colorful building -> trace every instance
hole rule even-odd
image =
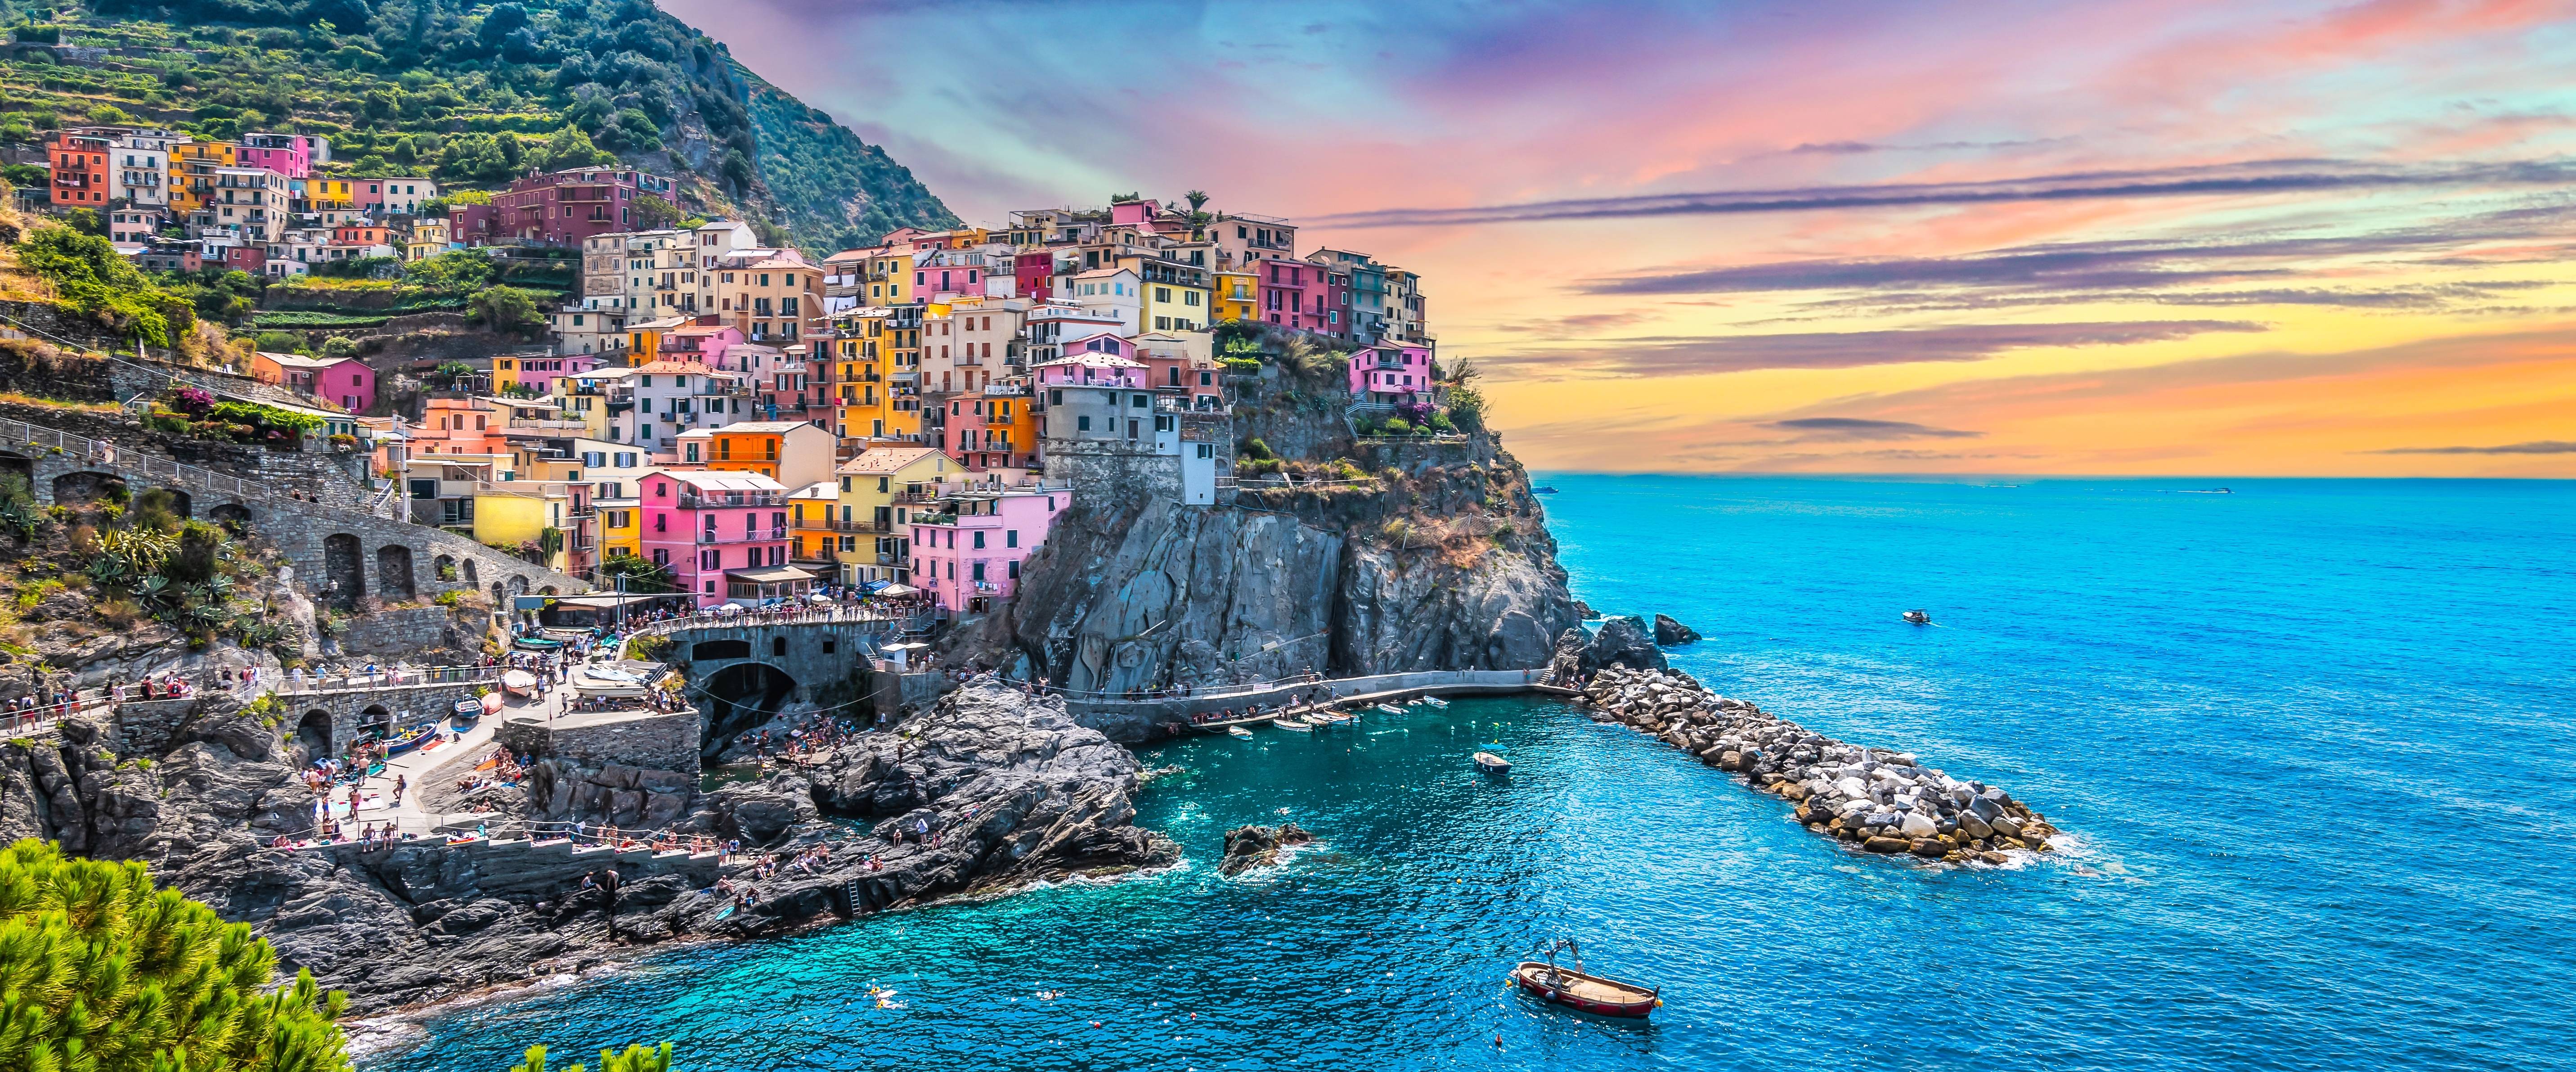
[[[911,572],[908,583],[929,593],[936,605],[957,613],[984,613],[997,601],[1013,597],[1024,560],[1043,544],[1057,517],[1071,504],[1072,492],[1067,488],[979,489],[945,493],[928,509],[935,512],[915,512],[910,527]]]
[[[1356,400],[1375,403],[1398,404],[1430,401],[1433,387],[1428,347],[1390,342],[1384,342],[1353,353],[1349,365],[1349,389]]]
[[[788,565],[791,547],[785,487],[774,480],[753,472],[661,469],[648,473],[639,481],[640,545],[648,559],[672,573],[683,591],[691,593],[702,608],[734,600],[751,602],[800,594],[812,583],[812,575]]]
[[[243,166],[266,168],[292,179],[303,179],[310,176],[315,165],[329,162],[331,158],[327,139],[317,135],[262,133],[250,133],[240,137],[238,154]]]
[[[376,376],[374,369],[354,358],[311,357],[293,354],[255,352],[249,364],[249,372],[256,379],[286,387],[301,394],[335,404],[353,413],[360,413],[372,407],[375,400]]]
[[[835,466],[835,436],[822,427],[803,421],[742,421],[715,428],[693,430],[679,435],[681,465],[701,465],[714,470],[757,472],[792,489],[830,480]]]
[[[425,400],[422,423],[413,430],[414,458],[430,455],[488,455],[506,453],[503,432],[507,425],[497,408],[486,402],[473,398],[434,395]]]
[[[563,355],[500,355],[493,359],[493,388],[500,393],[524,392],[545,395],[554,394],[554,383],[559,378],[584,374],[600,367],[604,359],[595,354],[567,354]]]
[[[844,538],[842,556],[844,582],[855,583],[877,580],[899,581],[909,574],[908,525],[912,509],[934,497],[936,484],[959,473],[959,469],[943,452],[925,447],[876,447],[864,451],[837,469],[840,514],[834,521]]]
[[[449,207],[450,234],[466,245],[486,245],[503,241],[520,241],[561,248],[579,248],[588,237],[633,229],[635,200],[646,195],[672,197],[673,180],[638,171],[587,167],[532,175],[513,181],[508,189],[494,194],[489,205],[458,204]]]
[[[422,205],[439,198],[439,188],[434,180],[422,177],[396,177],[392,178],[354,180],[354,199],[358,206],[379,218],[398,215],[417,215]]]
[[[59,131],[48,136],[46,147],[51,174],[49,195],[55,207],[86,207],[104,210],[112,199],[110,157],[114,139],[106,134]]]

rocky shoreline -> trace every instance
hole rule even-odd
[[[1910,856],[1953,863],[2007,864],[2013,851],[2046,852],[2055,829],[2043,816],[2001,789],[1921,765],[1912,754],[1842,743],[1771,715],[1748,701],[1719,696],[1682,672],[1661,668],[1639,669],[1615,664],[1603,665],[1582,687],[1576,705],[1596,720],[1628,725],[1696,756],[1707,765],[1742,775],[1749,785],[1794,803],[1796,819],[1809,829],[1867,853]]]
[[[299,754],[247,713],[209,711],[191,726],[190,739],[150,764],[127,763],[37,780],[83,806],[51,809],[41,836],[83,835],[93,855],[144,860],[164,880],[272,940],[287,971],[309,967],[326,987],[346,991],[358,1015],[416,1008],[622,961],[665,943],[771,936],[869,914],[1079,877],[1123,874],[1177,863],[1179,851],[1167,838],[1132,826],[1139,762],[1126,750],[1066,715],[1059,701],[1032,697],[985,679],[958,688],[898,731],[862,736],[808,766],[696,796],[672,830],[741,840],[744,854],[720,865],[713,856],[509,847],[496,842],[401,842],[382,847],[262,848],[259,835],[304,821],[311,795],[294,779]],[[580,880],[612,867],[625,870],[613,895]]]

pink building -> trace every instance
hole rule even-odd
[[[552,382],[563,376],[584,374],[603,366],[603,355],[583,354],[545,356],[513,355],[496,358],[496,372],[510,373],[516,385],[542,395],[552,394]]]
[[[1349,386],[1355,399],[1366,402],[1399,404],[1417,401],[1428,402],[1432,385],[1430,350],[1426,347],[1384,342],[1352,354],[1349,367]]]
[[[656,469],[638,481],[639,549],[647,558],[671,572],[682,589],[693,594],[699,607],[712,607],[730,601],[750,603],[799,595],[812,584],[812,575],[788,565],[791,545],[786,486],[756,472]]]
[[[910,527],[912,558],[909,583],[929,593],[937,605],[957,613],[980,613],[992,610],[993,600],[1013,597],[1023,561],[1043,542],[1056,518],[1070,505],[1071,490],[1064,488],[970,490],[943,495],[930,513],[915,512]]]
[[[1019,253],[1014,256],[1014,281],[1016,296],[1025,297],[1042,302],[1049,300],[1055,255],[1051,250]]]
[[[741,369],[724,363],[729,350],[746,342],[746,336],[741,328],[723,322],[721,317],[714,315],[700,315],[690,323],[666,333],[659,349],[664,360],[695,361],[714,369],[730,371],[766,371]]]
[[[1268,322],[1302,330],[1320,332],[1328,330],[1326,317],[1329,295],[1324,268],[1294,259],[1260,260],[1256,266],[1261,298],[1260,315]]]
[[[1125,224],[1148,224],[1159,211],[1159,204],[1153,199],[1136,200],[1112,203],[1110,225],[1115,226]]]
[[[648,194],[666,199],[673,197],[673,180],[648,173],[610,168],[587,168],[532,174],[513,181],[508,189],[494,193],[490,205],[452,205],[449,209],[451,241],[476,246],[510,242],[577,249],[587,237],[636,229],[632,217],[635,200]]]
[[[238,151],[239,166],[273,170],[291,179],[311,178],[313,165],[330,161],[328,142],[320,136],[295,134],[252,133],[241,136]]]
[[[338,405],[353,413],[362,413],[373,405],[377,377],[372,368],[354,358],[310,357],[284,353],[254,352],[249,366],[253,378],[283,386],[298,393]]]

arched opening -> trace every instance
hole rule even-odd
[[[718,639],[695,642],[691,649],[691,661],[709,661],[748,658],[752,655],[749,641],[740,639]]]
[[[57,476],[52,482],[53,499],[57,505],[75,506],[98,501],[121,501],[128,497],[125,481],[114,474],[86,471],[75,471]]]
[[[772,656],[782,658],[787,655],[787,639],[782,635],[772,636]]]
[[[538,594],[548,596],[554,596],[559,594],[557,587],[552,585],[546,585],[539,589]]]
[[[357,730],[361,734],[372,732],[381,737],[388,737],[392,735],[393,719],[389,710],[383,704],[370,704],[359,714]]]
[[[236,503],[223,503],[210,509],[210,517],[218,523],[237,530],[251,524],[254,520],[252,512],[247,506]]]
[[[509,592],[513,597],[527,594],[529,587],[525,576],[512,576],[509,582]]]
[[[464,582],[469,585],[479,585],[478,569],[475,560],[469,557],[462,560],[461,565]]]
[[[193,518],[193,499],[187,492],[174,488],[160,488],[148,493],[168,496],[168,500],[171,511],[177,516],[183,519]]]
[[[490,585],[490,589],[493,605],[496,610],[507,609],[507,597],[503,586],[500,582],[496,581]]]
[[[393,544],[380,547],[377,553],[377,585],[381,596],[388,601],[407,601],[416,598],[416,589],[411,548],[403,545]]]
[[[433,557],[433,572],[436,580],[447,583],[455,583],[459,578],[456,560],[452,555],[440,554]]]
[[[33,460],[23,455],[7,452],[0,452],[0,477],[15,476],[28,482],[28,491],[33,492]]]
[[[358,536],[339,532],[324,539],[324,575],[327,604],[343,611],[353,611],[365,593],[364,551]]]
[[[707,679],[697,698],[704,708],[707,727],[703,752],[710,757],[718,755],[734,744],[733,737],[771,721],[798,687],[795,681],[779,669],[758,663],[736,663],[721,670]]]
[[[298,723],[295,732],[296,742],[303,747],[309,758],[326,758],[334,755],[332,731],[334,723],[329,712],[320,708],[306,711]]]

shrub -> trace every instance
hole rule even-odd
[[[360,351],[360,345],[355,339],[345,336],[335,335],[326,339],[321,351],[323,356],[333,358],[349,358],[357,356]]]
[[[1414,431],[1413,426],[1402,417],[1389,417],[1381,427],[1383,434],[1393,436],[1411,435]]]
[[[225,923],[208,906],[154,885],[142,864],[66,858],[55,845],[29,839],[0,850],[0,980],[6,980],[11,1065],[24,1068],[138,1072],[159,1069],[241,1072],[257,1069],[346,1072],[345,1037],[335,1023],[346,996],[322,992],[309,971],[299,971],[292,986],[271,990],[276,951],[245,924]]]

